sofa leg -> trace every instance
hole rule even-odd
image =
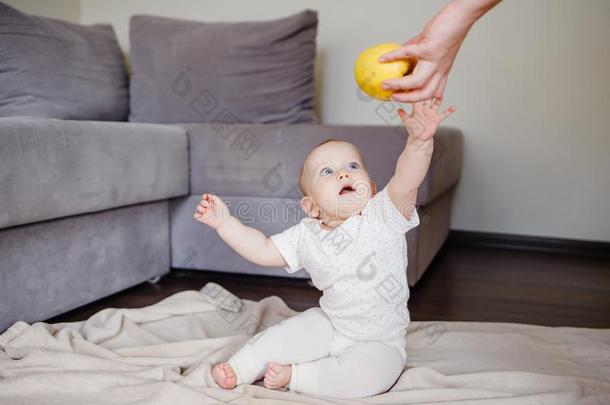
[[[157,276],[147,279],[147,283],[148,282],[152,284],[156,284],[161,278],[161,276]]]

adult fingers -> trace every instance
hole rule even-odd
[[[437,72],[438,73],[433,74],[429,81],[425,84],[424,88],[411,91],[407,92],[397,92],[393,93],[391,97],[393,101],[406,102],[415,102],[423,100],[429,99],[433,96],[433,92],[438,86],[441,79],[441,74]]]
[[[411,43],[403,45],[396,49],[380,56],[378,60],[381,62],[386,62],[403,59],[406,59],[411,56],[415,56],[416,57],[422,53],[421,44]]]
[[[436,64],[425,61],[419,61],[416,66],[412,74],[404,76],[399,78],[389,79],[382,82],[382,86],[384,89],[393,90],[420,89],[432,76],[436,69]]]

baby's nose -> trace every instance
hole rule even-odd
[[[345,177],[349,177],[348,174],[349,173],[342,173],[341,175],[340,173],[339,179],[343,179]]]

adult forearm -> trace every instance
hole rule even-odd
[[[448,7],[453,7],[462,17],[467,24],[471,25],[475,22],[488,11],[500,2],[502,0],[454,0],[448,4]]]
[[[266,241],[267,237],[260,231],[254,228],[242,224],[238,219],[231,215],[217,230],[218,235],[233,249],[239,254],[247,260],[256,264],[260,264],[265,252]]]

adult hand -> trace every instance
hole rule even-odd
[[[385,80],[382,84],[382,88],[396,90],[391,98],[396,101],[415,103],[433,97],[441,100],[452,67],[460,46],[474,23],[479,18],[501,0],[455,0],[443,8],[426,24],[421,33],[407,41],[397,50],[384,54],[379,58],[380,62],[402,59],[416,60],[416,64],[411,74],[400,78]]]

